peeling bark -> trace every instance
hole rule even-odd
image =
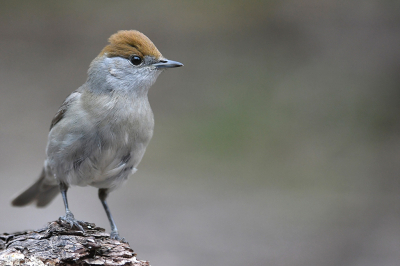
[[[0,234],[0,265],[29,265],[33,266],[40,265],[121,265],[148,266],[150,265],[148,261],[140,261],[136,259],[136,255],[130,247],[128,243],[124,243],[110,238],[103,228],[96,227],[95,224],[83,222],[81,224],[85,231],[84,232],[75,230],[61,220],[59,220],[48,223],[46,227],[35,231],[26,231],[8,234],[10,233]]]

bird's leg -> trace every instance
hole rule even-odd
[[[98,195],[101,202],[107,215],[108,219],[110,223],[111,228],[111,232],[110,237],[113,239],[115,239],[126,243],[125,239],[119,236],[118,230],[116,225],[114,221],[106,200],[106,199],[108,195],[108,189],[102,188],[100,188],[98,192]]]
[[[84,232],[84,230],[82,226],[78,223],[84,223],[75,219],[73,213],[69,210],[67,197],[67,193],[68,187],[65,183],[61,182],[60,181],[59,188],[60,186],[60,191],[62,196],[65,208],[65,212],[66,214],[67,215],[60,217],[60,219],[70,224],[71,229],[72,228],[75,226],[80,230]]]

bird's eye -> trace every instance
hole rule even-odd
[[[130,57],[130,61],[133,65],[137,65],[136,66],[141,64],[142,63],[142,59],[138,56],[134,55]]]

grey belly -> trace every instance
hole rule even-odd
[[[57,179],[70,185],[85,186],[92,186],[100,188],[104,188],[115,189],[124,183],[135,171],[144,154],[147,144],[133,140],[105,141],[94,136],[84,138],[77,138],[73,141],[58,142],[57,147],[52,146],[49,142],[47,163]],[[62,143],[69,143],[69,145],[64,145],[64,147],[60,147]]]

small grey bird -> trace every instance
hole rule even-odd
[[[35,202],[38,207],[45,207],[57,194],[60,189],[65,207],[65,216],[60,218],[83,231],[83,229],[70,210],[67,199],[67,190],[71,185],[82,186],[93,186],[99,188],[98,195],[108,217],[111,227],[111,238],[119,240],[124,240],[120,236],[106,201],[109,192],[119,187],[134,173],[144,154],[147,146],[153,134],[154,122],[153,114],[147,96],[149,88],[153,85],[160,73],[165,69],[183,66],[181,63],[165,59],[148,37],[135,30],[117,32],[109,38],[109,43],[92,62],[89,67],[87,81],[78,89],[68,96],[53,119],[51,124],[46,151],[46,157],[43,170],[38,180],[30,187],[12,201],[13,206],[22,206]]]

